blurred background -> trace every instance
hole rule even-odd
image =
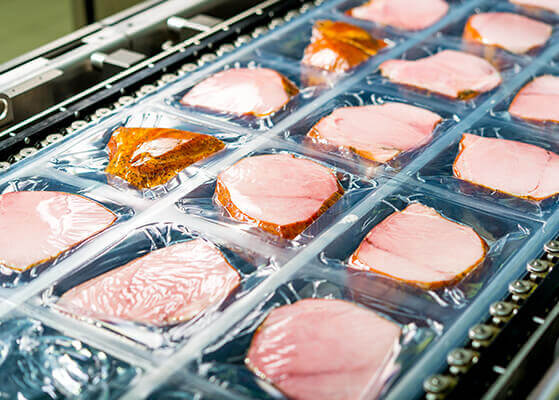
[[[143,0],[0,0],[0,36],[5,38],[0,45],[0,63],[7,61],[71,32],[83,26],[94,22],[141,2]]]

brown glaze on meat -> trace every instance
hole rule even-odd
[[[131,128],[121,127],[114,132],[107,146],[109,154],[109,163],[105,172],[118,176],[139,188],[150,188],[167,182],[180,171],[188,166],[221,150],[226,146],[220,140],[208,135],[173,129],[161,128]]]
[[[373,38],[368,32],[356,26],[344,22],[324,20],[315,23],[310,43],[305,50],[302,63],[306,65],[326,70],[332,72],[344,72],[362,63],[375,54],[387,45],[383,40]]]

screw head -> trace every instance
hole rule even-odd
[[[479,324],[469,329],[469,337],[471,340],[480,341],[485,341],[490,339],[493,335],[493,329],[487,325],[483,324]]]
[[[442,393],[446,391],[450,388],[452,382],[450,378],[444,375],[437,374],[429,377],[424,381],[423,386],[425,392],[434,393]]]
[[[514,307],[512,304],[503,301],[499,301],[494,303],[490,306],[490,314],[494,316],[501,317],[506,317],[512,314]]]
[[[472,362],[474,356],[473,355],[473,351],[461,348],[458,348],[451,351],[447,356],[447,361],[449,365],[456,366],[466,366]]]
[[[553,253],[558,253],[559,251],[559,240],[553,240],[544,245],[544,249],[546,252]]]
[[[527,268],[528,271],[534,273],[544,273],[548,271],[552,265],[552,263],[548,261],[538,259],[528,263]]]
[[[518,280],[513,282],[509,285],[509,291],[514,294],[526,294],[531,290],[532,286],[529,282],[522,280]]]

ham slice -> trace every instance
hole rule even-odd
[[[232,217],[238,220],[255,224],[266,231],[287,239],[293,239],[299,234],[339,199],[344,192],[333,172],[327,168],[313,161],[295,157],[288,153],[254,156],[243,159],[218,175],[215,195],[216,201],[229,212]]]
[[[483,44],[496,46],[517,54],[522,54],[545,44],[551,35],[552,27],[545,23],[520,15],[504,12],[492,12],[488,13],[482,13],[471,16],[465,26],[463,37],[467,40]]]
[[[356,7],[349,10],[348,14],[353,17],[366,20],[385,25],[390,25],[400,29],[413,31],[424,29],[432,25],[442,18],[448,12],[448,4],[442,0],[371,0],[361,6]]]
[[[513,3],[522,6],[533,8],[537,8],[547,10],[555,13],[559,13],[559,0],[509,0]]]
[[[395,212],[373,228],[350,258],[350,268],[375,272],[424,289],[434,289],[456,283],[483,261],[486,253],[487,245],[471,227],[459,224],[443,217],[433,209],[419,203],[412,203],[400,212]]]
[[[336,109],[333,113],[321,119],[311,130],[308,135],[321,143],[332,145],[348,149],[367,159],[382,163],[389,161],[403,152],[418,148],[429,141],[436,126],[442,119],[439,115],[421,108],[401,103],[387,103],[382,105],[374,105],[355,107],[348,107]]]
[[[460,150],[453,167],[454,175],[463,180],[494,190],[515,196],[536,200],[541,200],[559,193],[559,155],[555,154],[537,146],[509,140],[493,138],[487,138],[469,134],[464,134],[460,143]]]
[[[0,235],[0,265],[18,271],[23,271],[42,263],[49,261],[92,236],[108,227],[117,219],[112,212],[96,202],[81,196],[62,192],[40,191],[22,191],[8,193],[0,195],[0,225],[4,230],[4,234]]]
[[[518,93],[511,104],[509,112],[512,116],[529,120],[543,122],[552,122],[559,123],[559,109],[557,105],[559,101],[559,78],[551,75],[544,75],[534,79],[534,80],[523,87]]]
[[[196,239],[153,251],[118,268],[105,273],[69,290],[58,300],[58,306],[72,313],[101,320],[112,321],[124,320],[153,325],[166,325],[192,319],[210,306],[220,304],[240,282],[240,275],[226,260],[219,250],[202,239]]]
[[[277,308],[271,312],[256,332],[252,340],[245,362],[249,368],[259,376],[270,381],[290,399],[297,400],[357,400],[377,395],[383,371],[393,355],[394,349],[398,344],[401,332],[398,325],[383,318],[374,313],[347,301],[327,299],[306,299]]]
[[[208,135],[173,129],[159,128],[132,128],[122,127],[115,130],[108,144],[109,163],[105,171],[127,181],[138,188],[147,188],[166,183],[184,168],[213,154],[225,147],[224,143],[212,136]]]
[[[205,108],[210,110],[238,115],[253,115],[257,117],[263,117],[274,113],[281,109],[298,91],[297,87],[285,77],[272,69],[264,68],[235,68],[219,72],[194,86],[181,100],[181,105]]]
[[[316,22],[314,26],[310,44],[306,47],[302,61],[302,64],[326,70],[332,72],[344,72],[362,63],[375,54],[387,44],[384,41],[373,38],[368,32],[356,26],[343,22],[326,20]]]
[[[394,82],[412,86],[434,92],[454,98],[466,99],[491,90],[501,83],[500,72],[484,59],[467,53],[451,50],[444,50],[434,55],[413,61],[401,60],[388,60],[380,65],[381,74]]]

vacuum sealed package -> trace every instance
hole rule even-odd
[[[49,397],[188,399],[412,399],[424,397],[422,380],[445,369],[447,352],[467,342],[469,326],[483,322],[488,306],[507,297],[509,282],[523,276],[526,266],[558,232],[559,154],[556,101],[559,96],[559,45],[556,40],[557,14],[515,2],[428,0],[428,8],[406,0],[329,0],[315,5],[280,25],[162,85],[148,95],[65,136],[62,140],[13,165],[0,179],[0,223],[8,233],[0,238],[0,342],[10,363],[3,393],[8,397],[31,398],[45,392]]]

